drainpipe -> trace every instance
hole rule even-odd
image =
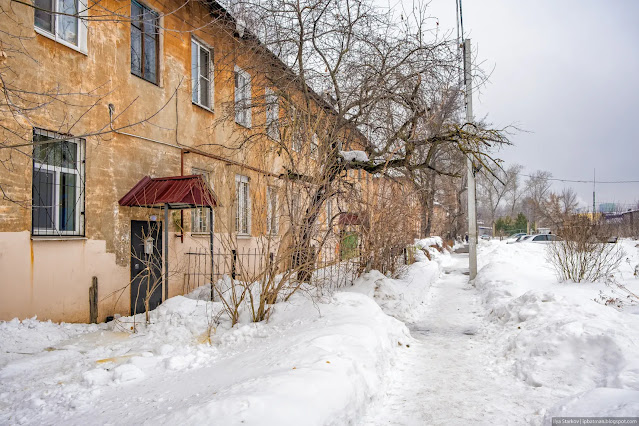
[[[214,280],[214,225],[214,219],[213,208],[209,206],[209,210],[210,244],[210,255],[211,253],[210,262],[211,271],[210,273],[211,297],[211,301],[214,301],[214,290],[213,288],[214,284],[213,280]]]
[[[184,211],[182,208],[180,211],[180,223],[182,228],[180,234],[180,240],[183,245],[184,241]],[[181,175],[179,176],[184,176],[184,156],[185,152],[184,149],[180,149],[181,170]]]
[[[164,281],[165,285],[165,301],[168,300],[168,290],[169,280],[168,282],[169,274],[169,240],[168,236],[169,234],[168,230],[169,226],[169,206],[167,202],[164,206],[164,252],[165,279]]]

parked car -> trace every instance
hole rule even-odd
[[[526,242],[539,243],[547,243],[555,241],[560,241],[561,239],[557,236],[553,234],[537,234],[539,235],[534,235],[529,238],[525,240]]]
[[[529,238],[533,237],[532,235],[522,234],[521,235],[516,238],[516,239],[509,241],[507,241],[507,244],[512,244],[521,242]]]
[[[527,235],[524,233],[515,233],[506,238],[506,243],[509,244],[516,242],[516,240],[522,236]]]
[[[526,233],[516,233],[511,235],[506,239],[511,239],[515,240],[520,237],[526,235]]]
[[[488,235],[481,235],[480,238],[484,240],[489,240],[492,238]]]

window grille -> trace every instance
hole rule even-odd
[[[239,234],[243,234],[247,235],[250,234],[250,228],[251,224],[250,215],[250,203],[249,180],[247,176],[236,175],[236,230]]]
[[[84,236],[85,206],[85,140],[40,129],[34,129],[33,165],[32,184],[32,236]]]

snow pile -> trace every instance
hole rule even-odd
[[[415,245],[419,248],[425,248],[435,246],[442,248],[443,248],[443,241],[441,237],[437,236],[431,236],[433,237],[429,237],[422,239],[420,239],[415,241]]]
[[[639,411],[639,318],[632,309],[618,310],[596,302],[601,290],[607,290],[602,283],[558,283],[554,271],[545,259],[545,245],[524,243],[507,245],[503,242],[492,241],[479,247],[480,270],[474,283],[481,293],[493,326],[493,332],[500,337],[505,357],[513,361],[513,373],[531,387],[552,389],[555,400],[564,398],[546,412],[546,422],[553,416],[589,416],[636,415]],[[620,273],[619,280],[636,293],[639,288],[639,280],[632,275],[632,267],[639,262],[639,252],[634,246],[636,242],[624,241],[625,249],[629,256]]]
[[[405,322],[413,322],[422,317],[427,306],[426,300],[432,283],[439,277],[445,259],[450,259],[450,253],[443,254],[434,249],[437,254],[439,261],[428,261],[425,255],[418,250],[416,254],[417,262],[409,266],[399,279],[393,279],[385,276],[377,271],[372,271],[361,276],[354,284],[350,291],[362,293],[374,299],[385,313]]]
[[[0,323],[0,408],[0,424],[94,424],[119,423],[206,424],[214,420],[215,424],[304,425],[347,424],[358,418],[382,387],[398,352],[407,350],[406,343],[412,340],[404,324],[386,315],[373,299],[356,292],[339,292],[322,301],[310,300],[302,294],[278,305],[268,322],[239,324],[232,328],[217,315],[222,308],[221,303],[197,300],[206,296],[207,290],[200,290],[189,297],[172,297],[151,313],[151,325],[144,324],[144,316],[128,317],[106,324],[94,325],[59,325],[32,320]],[[435,263],[418,263],[408,270],[404,287],[413,289],[404,296],[417,295],[419,281],[428,281],[438,268]],[[400,286],[402,280],[393,280],[393,285]],[[370,273],[378,280],[383,278],[377,273]]]
[[[347,162],[368,162],[369,160],[368,155],[364,151],[358,150],[351,151],[340,151],[339,153],[342,158]]]

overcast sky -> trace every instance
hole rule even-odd
[[[499,155],[509,164],[518,163],[525,167],[525,172],[544,170],[551,172],[555,178],[575,180],[592,180],[594,168],[598,181],[639,180],[639,38],[639,0],[549,0],[527,1],[499,0],[463,0],[464,30],[485,70],[493,70],[489,82],[474,99],[474,115],[498,126],[515,125],[528,131],[511,136],[514,146],[502,150]],[[639,199],[639,183],[623,184],[602,184],[596,185],[597,202],[633,203]],[[455,28],[455,0],[431,0],[431,14],[438,17],[442,30]],[[592,184],[562,183],[557,181],[552,188],[560,191],[563,186],[572,186],[584,204],[592,205]],[[411,0],[403,0],[406,8]]]

